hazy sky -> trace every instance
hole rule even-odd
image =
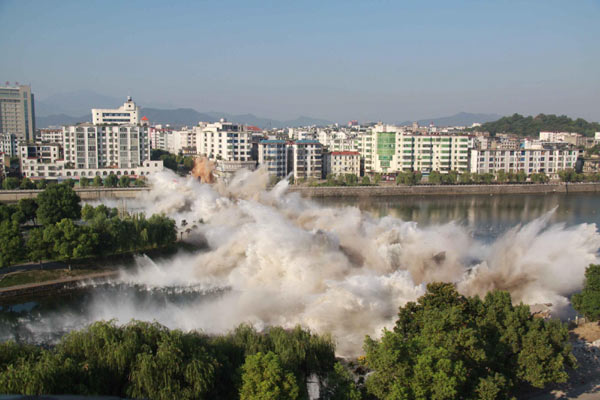
[[[509,114],[561,113],[600,121],[600,1],[386,1],[135,1],[54,1],[0,0],[0,81],[30,83],[38,99],[65,92],[87,89],[106,95],[121,97],[131,94],[144,107],[144,101],[190,107],[200,110],[250,114],[281,119],[305,115],[340,121],[351,119],[395,121],[443,116],[461,111]]]

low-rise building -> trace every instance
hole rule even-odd
[[[507,172],[511,171],[514,172],[523,171],[528,174],[542,172],[550,176],[556,176],[558,171],[576,167],[577,159],[583,155],[583,151],[565,146],[549,146],[543,149],[498,150],[471,150],[471,162],[470,171],[476,173],[496,173],[501,170]]]
[[[63,129],[38,129],[37,141],[44,143],[63,143]]]
[[[323,154],[323,174],[326,178],[329,174],[335,176],[349,174],[360,175],[360,153],[356,151],[334,151]]]

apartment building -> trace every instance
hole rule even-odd
[[[16,156],[18,151],[17,146],[17,138],[16,134],[12,133],[0,133],[0,153],[10,156]]]
[[[528,174],[543,172],[550,176],[555,176],[558,171],[571,168],[575,168],[578,158],[583,156],[584,151],[565,146],[547,146],[546,148],[540,149],[500,150],[501,149],[491,150],[471,150],[470,171],[478,173],[495,173],[501,170],[507,172],[511,171],[515,172],[519,171],[523,171]]]
[[[235,161],[245,162],[252,161],[252,131],[248,131],[244,125],[232,123],[222,120],[219,122],[210,124],[193,128],[197,134],[196,140],[197,154],[205,156],[212,160]]]
[[[116,109],[92,109],[92,121],[94,125],[111,124],[132,124],[136,125],[139,124],[139,108],[129,95],[127,101],[120,107]]]
[[[388,132],[374,131],[372,142],[372,159],[369,170],[365,159],[365,171],[384,173],[403,171],[420,171],[425,174],[435,171],[446,173],[453,170],[461,172],[469,170],[469,150],[472,146],[472,140],[467,136],[441,135],[416,135],[399,132]]]
[[[323,155],[323,174],[326,178],[330,174],[334,176],[349,174],[360,175],[360,153],[356,151],[332,151]]]
[[[57,177],[59,169],[62,169],[63,159],[63,152],[61,144],[55,143],[21,143],[18,147],[18,152],[20,160],[20,169],[22,175],[29,178],[33,178],[41,176],[52,177]]]
[[[37,136],[37,141],[44,143],[63,143],[63,129],[39,129]]]
[[[66,163],[74,168],[96,169],[101,168],[135,168],[142,165],[143,161],[150,160],[150,148],[146,127],[128,124],[116,125],[95,125],[86,123],[73,126],[63,126],[63,138],[64,159]]]
[[[270,174],[282,178],[286,177],[288,173],[288,143],[284,140],[261,140],[258,145],[258,159],[259,165],[265,166]]]
[[[161,125],[156,125],[158,126],[149,127],[148,130],[150,145],[151,149],[157,149],[167,151],[171,148],[172,144],[171,145],[173,130],[169,127],[164,127]]]
[[[292,153],[293,173],[294,179],[322,179],[322,144],[316,140],[298,140],[292,144]]]
[[[17,140],[30,141],[34,140],[35,126],[35,117],[34,96],[29,85],[19,85],[12,87],[8,86],[0,86],[0,133],[16,134]]]

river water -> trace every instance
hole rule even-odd
[[[161,322],[172,328],[202,329],[208,332],[225,331],[245,319],[259,327],[271,324],[292,325],[296,323],[307,324],[316,331],[335,331],[335,326],[341,325],[345,331],[356,331],[356,336],[347,338],[347,348],[356,348],[366,333],[372,334],[393,320],[397,299],[412,299],[422,293],[422,287],[406,288],[406,276],[395,273],[372,273],[359,279],[338,278],[339,272],[318,276],[316,281],[333,282],[326,290],[316,289],[322,282],[317,282],[298,295],[306,294],[306,300],[287,295],[297,289],[288,286],[287,278],[277,281],[283,272],[279,269],[275,278],[261,275],[264,271],[254,271],[250,277],[235,271],[229,274],[227,283],[207,284],[206,280],[193,280],[188,273],[189,266],[210,262],[216,258],[194,259],[198,255],[180,255],[169,261],[154,262],[144,257],[139,258],[137,267],[142,273],[106,284],[85,287],[79,290],[60,295],[2,304],[0,308],[0,340],[13,339],[34,342],[52,342],[65,332],[82,327],[96,320],[113,318],[125,323],[132,318]],[[445,232],[440,237],[450,240],[454,234],[467,237],[449,245],[447,252],[452,253],[452,246],[465,246],[463,253],[471,257],[470,248],[478,248],[473,253],[477,256],[487,244],[495,242],[515,226],[526,225],[546,216],[551,227],[563,225],[552,238],[571,240],[576,235],[568,229],[582,224],[600,224],[600,195],[578,194],[466,196],[447,196],[355,198],[327,198],[314,200],[318,209],[357,207],[375,221],[390,216],[403,221],[414,221],[428,236],[437,231]],[[313,279],[297,267],[297,257],[305,261],[306,255],[291,256],[291,261],[278,254],[278,262],[302,277],[300,286]],[[258,243],[250,241],[237,257],[252,258]],[[239,279],[252,279],[256,276],[262,279],[254,287],[240,284]],[[202,276],[217,281],[222,276],[212,270]],[[261,256],[252,262],[264,266],[267,255],[256,250]],[[283,247],[288,246],[287,232],[278,232]],[[261,235],[261,226],[255,224],[248,235]],[[336,263],[329,256],[323,256],[323,263]],[[198,305],[215,303],[210,311]],[[340,297],[350,304],[338,306]],[[336,319],[344,312],[353,317]],[[396,293],[385,298],[378,292]],[[548,241],[548,252],[557,244]],[[285,314],[288,309],[295,317],[274,314]],[[268,279],[278,282],[275,290]],[[279,245],[270,244],[275,254]],[[369,326],[366,332],[361,331],[361,325]],[[245,290],[256,295],[247,298]],[[223,295],[230,290],[237,296]],[[173,280],[179,271],[182,278]],[[544,243],[531,247],[541,247],[544,251]],[[378,315],[372,322],[371,315]]]

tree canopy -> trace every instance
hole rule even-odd
[[[365,365],[373,371],[366,380],[367,391],[378,398],[385,399],[480,399],[494,399],[509,398],[516,386],[523,383],[538,387],[554,382],[564,382],[567,378],[566,368],[574,366],[575,361],[570,351],[567,327],[555,320],[547,321],[532,316],[527,305],[512,306],[509,293],[498,291],[488,293],[483,301],[477,297],[467,297],[460,295],[452,284],[432,283],[427,286],[427,293],[415,302],[410,302],[400,308],[394,331],[384,330],[382,339],[376,340],[367,337],[364,347],[366,352]]]
[[[595,265],[591,264],[586,270],[584,284],[582,291],[572,296],[571,301],[574,309],[592,321],[596,321],[600,319],[600,265]]]
[[[600,131],[600,123],[594,122],[589,122],[580,118],[574,120],[564,115],[558,116],[551,114],[540,114],[534,117],[530,116],[525,117],[516,113],[512,115],[503,117],[496,121],[485,123],[480,126],[472,129],[481,132],[488,132],[492,135],[499,133],[510,133],[522,136],[537,137],[540,131],[569,132],[579,133],[592,138],[596,132]]]
[[[64,184],[52,185],[48,187],[42,192],[38,194],[37,199],[38,206],[37,213],[38,222],[44,225],[49,224],[54,224],[65,218],[70,219],[79,219],[81,215],[80,197],[74,191],[70,185]]]

